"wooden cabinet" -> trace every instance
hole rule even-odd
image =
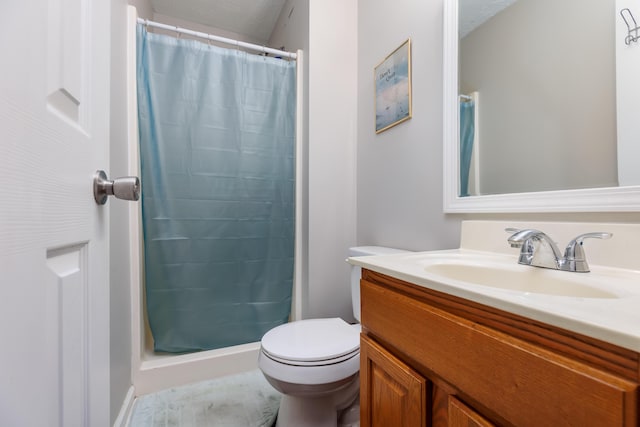
[[[638,426],[638,387],[640,372],[639,355],[635,352],[525,318],[411,284],[364,269],[361,287],[362,321],[363,330],[361,354],[361,426],[489,426],[493,425],[534,426]]]
[[[361,340],[361,425],[385,427],[391,426],[421,427],[426,425],[426,400],[427,382],[424,378],[400,361],[371,339],[363,336]]]

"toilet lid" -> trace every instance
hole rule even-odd
[[[338,359],[343,359],[359,352],[359,328],[355,328],[338,317],[327,319],[311,319],[293,322],[281,325],[271,330],[264,335],[261,342],[263,352],[274,359],[286,362],[301,362],[306,365],[315,362],[319,364],[330,360],[334,362]]]

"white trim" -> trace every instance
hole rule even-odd
[[[609,187],[605,188],[539,192],[502,194],[481,196],[458,197],[453,193],[445,194],[445,212],[454,213],[539,212],[635,212],[640,211],[640,186],[628,186],[626,187]]]
[[[141,203],[129,204],[130,265],[131,335],[131,378],[135,385],[134,379],[138,370],[141,365],[144,352],[143,292],[141,286],[142,281],[141,272],[141,234],[140,217]],[[128,137],[129,175],[136,176],[140,175],[138,144],[137,89],[136,78],[136,31],[137,11],[134,6],[127,6],[127,95]]]
[[[480,138],[480,124],[479,115],[480,109],[479,94],[478,90],[471,93],[471,97],[474,103],[474,132],[473,139],[472,160],[473,183],[469,186],[472,193],[470,194],[480,194],[481,185],[480,178],[480,147],[481,143]]]
[[[458,187],[457,176],[459,176],[459,167],[458,163],[459,153],[457,141],[459,130],[457,125],[458,121],[458,62],[458,0],[444,0],[443,7],[443,118],[443,202],[444,212],[451,212],[451,195],[458,196]]]
[[[443,154],[443,207],[445,213],[496,213],[529,212],[640,212],[640,186],[607,187],[603,188],[554,191],[459,197],[458,190],[458,115],[458,0],[444,0],[443,23]]]
[[[122,404],[118,416],[114,422],[113,427],[127,427],[129,424],[132,411],[135,400],[135,390],[133,386],[131,386],[128,391]]]
[[[295,239],[293,288],[292,295],[291,320],[302,320],[302,272],[303,266],[302,261],[303,233],[302,229],[303,217],[302,203],[304,188],[303,184],[304,180],[303,175],[304,166],[303,155],[304,127],[304,79],[302,78],[304,71],[304,58],[302,49],[297,51],[296,75],[296,131],[295,154],[295,198],[296,202],[295,211]]]

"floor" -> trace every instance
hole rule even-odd
[[[174,388],[143,396],[136,400],[128,426],[133,427],[269,427],[274,425],[280,400],[280,394],[271,387],[259,370]]]

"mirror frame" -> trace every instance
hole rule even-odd
[[[640,211],[640,186],[606,187],[600,188],[502,194],[459,197],[458,182],[459,171],[458,80],[458,0],[444,0],[443,21],[443,190],[443,207],[445,213],[485,213],[536,212],[633,212]]]

